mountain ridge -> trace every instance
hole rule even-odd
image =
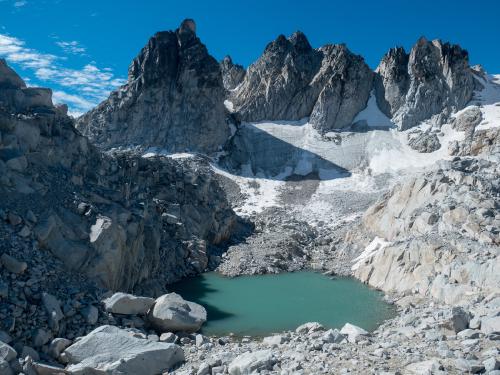
[[[322,134],[349,128],[355,118],[367,105],[371,90],[375,92],[378,107],[402,130],[410,128],[425,120],[442,124],[455,112],[463,108],[470,100],[478,84],[468,63],[468,53],[457,45],[420,38],[408,54],[401,46],[389,50],[375,70],[370,69],[361,56],[354,54],[343,44],[330,44],[317,48],[312,47],[304,33],[298,31],[287,37],[280,35],[266,46],[261,57],[245,70],[227,57],[217,65],[195,34],[196,27],[193,20],[185,20],[177,31],[161,32],[155,35],[131,64],[129,71],[129,82],[97,107],[77,120],[78,129],[105,148],[127,143],[150,147],[159,147],[173,153],[189,149],[210,154],[222,149],[230,136],[230,126],[241,121],[248,122],[287,120],[292,121],[308,117],[314,128]],[[164,82],[168,88],[149,88],[147,82]],[[149,123],[147,128],[137,128],[137,123]],[[187,60],[182,64],[182,51],[186,51]],[[203,132],[209,137],[199,137]]]

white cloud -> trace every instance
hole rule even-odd
[[[86,50],[86,48],[81,45],[78,41],[60,41],[55,43],[60,47],[67,53],[77,55],[81,55],[85,54]]]
[[[91,62],[79,69],[70,68],[64,65],[65,58],[55,55],[42,53],[34,49],[26,47],[25,42],[17,38],[0,33],[0,57],[4,57],[10,64],[16,64],[22,69],[30,69],[36,78],[45,85],[54,89],[54,100],[59,103],[63,102],[67,103],[74,114],[87,111],[106,98],[112,90],[123,84],[126,80],[115,77],[111,69],[107,68],[100,69],[95,62]],[[68,48],[83,48],[76,42],[60,42],[67,43]]]
[[[55,104],[67,104],[70,109],[69,114],[75,117],[78,117],[88,110],[88,109],[93,107],[94,103],[79,96],[70,94],[59,90],[55,90],[57,91],[53,91],[53,95],[52,97]]]
[[[58,58],[54,55],[40,53],[34,50],[25,47],[25,43],[19,39],[4,34],[0,34],[0,56],[3,56],[10,61],[21,65],[26,68],[41,68],[51,66]]]
[[[15,1],[14,3],[14,7],[19,8],[25,6],[27,3],[27,1],[23,0],[18,0],[20,1]]]
[[[79,107],[81,108],[85,108],[93,105],[93,103],[81,97],[75,95],[69,94],[63,91],[55,90],[57,91],[53,91],[53,99],[55,103],[59,103],[74,104]]]

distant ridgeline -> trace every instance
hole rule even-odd
[[[408,54],[403,48],[392,48],[383,58],[376,70],[372,71],[360,56],[354,54],[343,44],[312,48],[304,34],[298,31],[287,38],[281,35],[267,45],[261,57],[245,70],[227,57],[219,63],[211,56],[196,34],[196,27],[193,20],[184,20],[177,30],[158,32],[147,43],[130,65],[127,83],[115,91],[104,102],[77,120],[77,128],[99,146],[105,148],[127,145],[162,148],[171,152],[193,151],[207,153],[217,152],[230,139],[232,125],[244,121],[248,122],[286,120],[299,120],[307,117],[314,128],[321,134],[351,126],[357,114],[365,108],[372,93],[380,110],[402,130],[410,128],[426,119],[440,125],[469,102],[475,89],[481,86],[473,75],[482,73],[468,65],[468,53],[459,46],[420,38]]]

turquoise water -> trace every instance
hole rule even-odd
[[[306,322],[317,321],[330,328],[340,328],[347,322],[357,325],[369,331],[374,330],[384,320],[393,316],[393,309],[383,301],[383,294],[353,279],[347,278],[332,279],[319,273],[309,272],[287,273],[276,275],[243,276],[235,278],[227,278],[212,272],[171,285],[170,290],[179,293],[186,299],[202,304],[207,310],[208,320],[201,329],[205,335],[224,335],[229,334],[259,336],[293,329]]]

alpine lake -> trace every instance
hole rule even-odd
[[[340,328],[346,323],[354,324],[372,332],[385,320],[395,316],[395,309],[384,301],[383,294],[352,278],[332,278],[316,272],[303,271],[299,272],[265,275],[242,276],[234,278],[224,277],[214,271],[170,285],[170,290],[180,294],[187,300],[196,302],[206,307],[208,320],[203,326],[201,332],[206,335],[221,336],[231,334],[238,336],[264,336],[288,330],[293,330],[300,325],[307,322],[318,322],[327,328]]]

